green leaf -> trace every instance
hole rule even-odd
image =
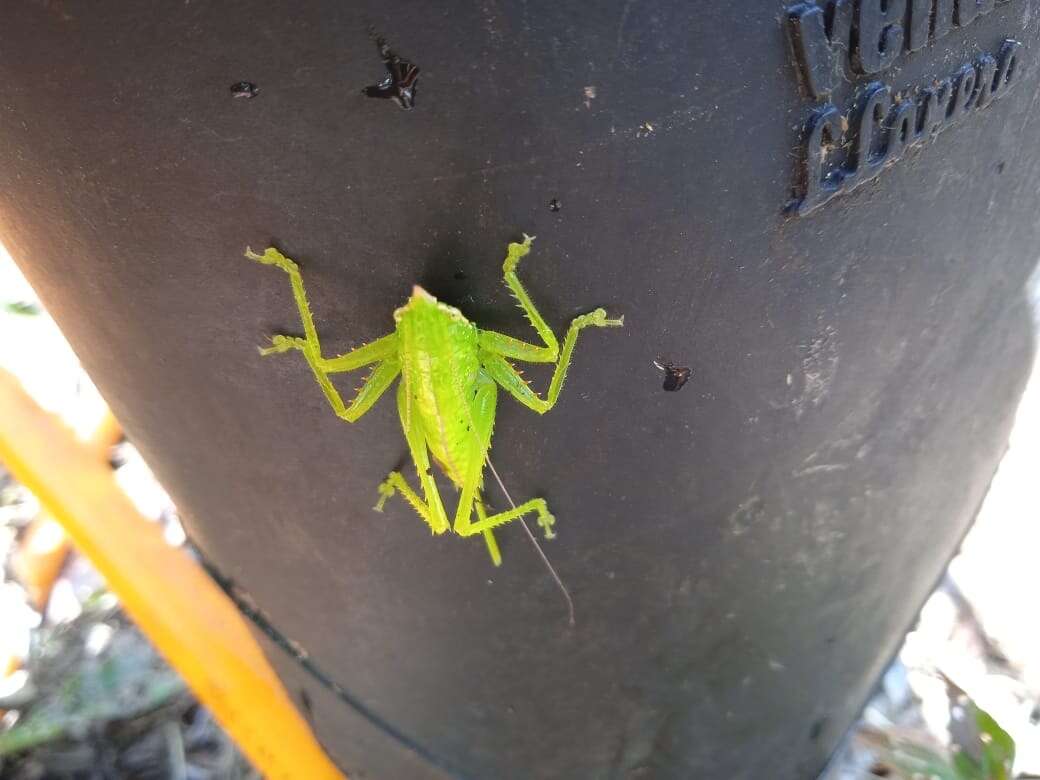
[[[1015,754],[1015,743],[1011,736],[1001,728],[994,718],[974,704],[975,718],[980,734],[980,740],[982,744],[982,777],[986,780],[1010,780]]]
[[[42,310],[38,304],[26,301],[9,302],[4,304],[4,311],[13,314],[27,316],[34,316],[40,314]]]
[[[957,775],[958,780],[986,780],[986,777],[981,766],[965,751],[961,751],[954,753],[952,763]]]

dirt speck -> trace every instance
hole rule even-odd
[[[742,536],[754,527],[766,520],[766,512],[764,500],[757,495],[752,495],[737,506],[727,519],[730,531],[733,536]]]
[[[253,99],[259,92],[259,87],[254,83],[247,81],[240,81],[231,85],[230,90],[233,97],[236,98]]]

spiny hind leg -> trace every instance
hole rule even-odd
[[[542,529],[546,540],[555,538],[553,527],[555,523],[555,517],[549,512],[546,501],[541,498],[533,498],[512,509],[487,516],[484,506],[479,502],[475,502],[476,509],[478,516],[478,522],[472,524],[467,517],[462,523],[456,523],[455,532],[464,537],[487,532],[497,527],[532,513],[537,513],[537,523]]]
[[[404,380],[398,387],[398,411],[411,458],[416,469],[423,493],[422,498],[408,485],[400,471],[391,472],[379,487],[380,498],[374,509],[381,512],[387,499],[399,492],[430,527],[433,533],[440,534],[448,530],[449,522],[436,484],[431,473],[431,465],[427,445],[418,414],[414,413],[411,396]]]
[[[432,485],[432,493],[429,489],[429,485],[423,479],[423,486],[426,493],[426,502],[413,490],[399,471],[392,471],[378,487],[380,497],[374,509],[381,513],[387,500],[399,492],[403,497],[429,526],[434,535],[445,532],[448,528],[448,520],[435,485]]]
[[[497,541],[494,536],[492,530],[488,529],[483,532],[483,535],[488,551],[493,563],[496,567],[501,565],[502,560]],[[475,509],[481,521],[487,520],[486,510],[480,498],[475,501]]]

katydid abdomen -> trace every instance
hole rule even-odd
[[[440,302],[416,285],[409,302],[394,312],[403,387],[402,423],[407,436],[409,426],[418,424],[432,456],[445,473],[461,489],[469,475],[482,467],[487,445],[477,431],[482,427],[478,421],[493,420],[494,402],[488,410],[487,403],[477,404],[480,388],[490,388],[494,396],[494,383],[482,374],[478,353],[477,328],[456,309]]]

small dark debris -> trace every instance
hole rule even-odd
[[[555,212],[559,212],[561,209],[561,202],[556,198],[552,198],[549,203],[549,207],[550,211]]]
[[[668,362],[662,364],[655,361],[654,365],[661,370],[665,372],[665,378],[663,384],[663,390],[670,392],[675,392],[681,389],[689,379],[692,374],[692,369],[688,367],[680,367]]]
[[[1005,161],[1000,161],[996,167],[998,173],[1003,174],[1005,170],[1006,165]]]
[[[314,729],[314,716],[312,700],[308,692],[303,688],[299,688],[299,696],[300,708],[303,713],[308,724]]]
[[[821,736],[828,723],[828,718],[823,717],[816,720],[811,726],[809,734],[809,740],[816,742]]]
[[[467,275],[462,271],[456,271],[452,277],[457,281],[462,281],[466,279]]]
[[[231,85],[230,90],[234,98],[239,98],[252,99],[258,94],[259,88],[256,84],[246,81],[241,81]]]
[[[420,71],[419,67],[413,63],[400,57],[392,51],[384,38],[376,36],[376,44],[388,73],[386,77],[376,85],[365,87],[361,92],[368,97],[391,99],[402,109],[409,110],[414,107],[417,82]]]
[[[887,778],[891,776],[892,770],[889,766],[881,763],[875,763],[869,771],[871,775],[878,778]]]
[[[311,698],[308,692],[304,688],[299,688],[299,697],[301,708],[310,721],[313,715],[313,707]]]

